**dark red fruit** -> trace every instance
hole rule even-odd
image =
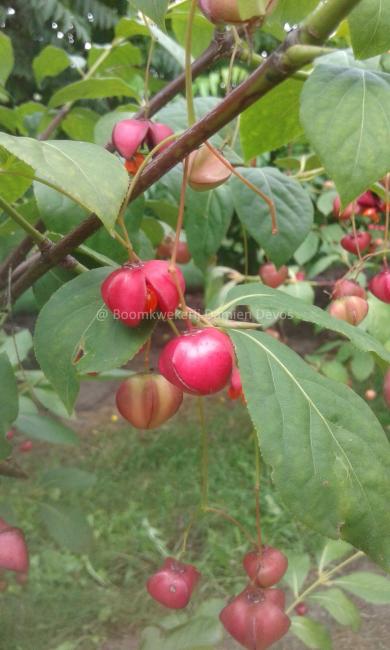
[[[246,572],[251,579],[257,586],[265,588],[273,586],[280,581],[286,572],[288,567],[288,562],[287,558],[280,550],[268,546],[264,546],[261,553],[255,551],[247,553],[243,559],[243,565]]]
[[[367,315],[369,308],[367,301],[356,296],[347,296],[335,300],[330,303],[328,310],[331,316],[340,320],[347,322],[352,325],[357,325],[364,320]]]
[[[356,232],[356,238],[354,234],[349,234],[343,237],[340,242],[342,247],[346,250],[352,254],[357,255],[365,251],[369,246],[371,242],[371,235],[366,232]]]
[[[304,602],[300,602],[302,603],[298,603],[295,608],[295,611],[298,616],[304,616],[307,614],[309,610],[307,606]]]
[[[341,201],[338,196],[334,199],[333,206],[333,213],[334,217],[343,220],[348,220],[358,211],[358,207],[356,203],[352,203],[348,205],[344,210],[341,210]]]
[[[374,208],[378,208],[378,207],[380,203],[380,199],[370,191],[368,190],[360,196],[357,200],[358,205],[366,209]]]
[[[229,337],[215,328],[206,328],[202,330],[193,330],[170,341],[162,351],[159,361],[159,370],[166,379],[186,393],[198,395],[206,395],[218,392],[226,386],[230,379],[233,367],[233,349]]]
[[[228,391],[228,395],[231,400],[236,400],[240,399],[243,395],[243,391],[240,373],[237,367],[234,367],[232,374]]]
[[[182,563],[172,558],[167,558],[160,570],[150,577],[147,583],[147,589],[152,598],[166,607],[172,609],[183,609],[188,605],[193,591],[201,575],[193,565]]]
[[[385,375],[383,392],[384,390],[384,398],[386,403],[390,408],[390,370],[388,370]]]
[[[27,440],[19,444],[18,450],[23,453],[28,453],[32,451],[33,447],[33,442],[29,440]]]
[[[13,439],[15,435],[15,431],[11,429],[12,430],[9,430],[6,434],[6,438],[7,440],[11,440]]]
[[[381,272],[372,278],[369,284],[369,291],[380,300],[390,305],[390,269],[384,268]]]
[[[248,587],[225,607],[220,614],[220,619],[226,630],[236,641],[249,650],[265,650],[278,641],[288,632],[290,625],[290,620],[278,603],[278,596],[273,593],[280,590],[265,590],[255,587]]]
[[[9,525],[5,520],[0,518],[0,568],[16,572],[27,573],[29,568],[29,562],[28,551],[24,535],[21,529]]]
[[[114,316],[130,327],[137,327],[147,315],[159,309],[164,316],[172,315],[178,306],[180,299],[173,277],[169,270],[169,263],[161,260],[154,260],[143,263],[131,265],[126,265],[110,274],[103,283],[101,289],[103,300]],[[181,272],[177,268],[177,275],[181,290],[185,292],[185,283]]]
[[[129,378],[121,384],[116,394],[116,401],[117,407],[122,416],[131,423],[135,428],[148,430],[156,428],[171,418],[178,410],[183,400],[183,393],[178,388],[168,381],[161,375],[144,373],[135,375]]]
[[[259,271],[259,275],[264,284],[272,288],[277,288],[285,282],[288,277],[289,272],[287,267],[283,266],[278,269],[276,267],[273,263],[265,263],[260,267]]]
[[[173,252],[174,244],[174,240],[170,237],[166,237],[161,243],[158,247],[156,252],[159,257],[167,259],[171,257]],[[183,241],[179,241],[178,243],[176,255],[176,262],[179,264],[187,264],[191,259],[191,254],[188,247],[187,243]]]
[[[339,298],[347,296],[357,296],[364,299],[366,298],[366,292],[363,287],[356,282],[351,280],[345,279],[341,279],[336,282],[334,288],[332,295],[333,298]]]

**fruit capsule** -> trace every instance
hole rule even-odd
[[[340,320],[347,322],[352,325],[357,325],[364,320],[367,315],[369,307],[367,301],[357,296],[347,296],[335,300],[330,303],[328,310],[331,316]]]
[[[122,416],[138,429],[155,429],[168,420],[177,412],[183,400],[183,393],[178,388],[168,381],[161,375],[144,373],[135,375],[129,378],[121,384],[116,394],[116,401],[117,407]]]
[[[183,563],[171,558],[167,558],[160,570],[150,577],[147,583],[147,589],[152,598],[166,607],[172,609],[183,609],[188,605],[193,591],[200,578],[200,574],[193,565]]]
[[[356,236],[353,234],[349,234],[343,237],[340,242],[342,247],[350,253],[355,255],[359,255],[359,252],[362,253],[367,250],[371,242],[371,235],[366,232],[357,232]]]
[[[283,284],[287,279],[289,274],[287,266],[283,266],[278,269],[276,267],[273,263],[266,263],[259,267],[259,275],[263,283],[267,286],[273,288],[277,288]]]
[[[251,579],[257,586],[265,588],[273,586],[280,581],[286,572],[288,567],[288,562],[287,558],[280,550],[268,546],[264,546],[261,552],[255,551],[246,554],[243,560],[243,565],[246,572]]]
[[[191,188],[197,191],[208,191],[216,188],[225,183],[231,177],[231,172],[229,168],[223,164],[217,156],[203,143],[199,149],[191,153],[189,157],[189,163],[188,182]]]
[[[29,559],[27,546],[24,535],[21,529],[9,525],[5,520],[0,518],[0,568],[16,572],[27,573],[29,568]]]
[[[390,268],[384,268],[380,273],[374,276],[371,280],[369,284],[369,289],[373,295],[383,302],[390,304]]]

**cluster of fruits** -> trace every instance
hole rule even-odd
[[[243,559],[243,565],[250,582],[239,595],[233,597],[220,614],[220,620],[229,634],[239,643],[250,650],[264,650],[282,638],[289,630],[290,620],[285,611],[285,595],[283,591],[274,587],[284,576],[288,567],[288,561],[284,554],[276,548],[264,546],[262,549],[247,553]],[[167,558],[162,567],[147,581],[147,589],[152,598],[169,609],[182,609],[186,607],[201,576],[195,566],[183,563],[173,558]],[[300,607],[298,613],[307,613]]]

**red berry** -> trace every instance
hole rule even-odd
[[[151,597],[166,607],[173,609],[183,609],[188,605],[193,591],[201,575],[193,565],[182,563],[172,558],[167,558],[160,570],[150,577],[147,583],[147,589]]]
[[[28,573],[29,563],[28,551],[24,535],[21,529],[9,525],[5,520],[0,518],[0,568],[17,572]]]
[[[166,379],[185,392],[197,395],[206,395],[218,392],[226,386],[231,376],[233,367],[233,349],[228,336],[214,328],[207,328],[202,330],[193,330],[170,341],[162,351],[159,361],[159,370]]]
[[[163,376],[156,374],[149,374],[145,373],[132,376],[121,384],[116,394],[116,401],[117,407],[122,416],[138,429],[153,429],[158,427],[172,417],[178,411],[183,399],[183,393],[175,386],[166,380]]]
[[[366,292],[363,287],[354,281],[345,279],[341,279],[336,282],[334,288],[332,295],[333,298],[339,298],[347,296],[357,296],[361,298],[366,298]]]
[[[158,308],[164,315],[173,314],[179,304],[180,298],[173,277],[169,271],[169,263],[161,260],[153,260],[148,262],[125,266],[111,273],[102,284],[101,290],[103,299],[108,308],[113,312],[114,316],[130,327],[137,327],[143,318]],[[177,275],[181,290],[185,292],[185,283],[181,272],[177,268]]]
[[[300,271],[302,272],[297,272],[295,277],[297,281],[304,281],[306,279],[306,275],[305,272]]]
[[[33,448],[33,442],[29,440],[20,443],[20,444],[18,448],[20,452],[25,453],[30,453]]]
[[[208,191],[216,188],[225,183],[230,177],[232,173],[228,167],[224,165],[218,157],[203,143],[199,149],[191,153],[189,157],[189,165],[188,182],[191,188],[197,191]]]
[[[295,611],[298,616],[305,616],[308,612],[309,611],[307,605],[303,602],[299,603],[298,603],[295,608]]]
[[[273,263],[265,263],[260,267],[259,271],[259,275],[264,284],[272,288],[277,288],[283,284],[288,277],[288,269],[285,265],[277,269]]]
[[[381,272],[372,278],[369,284],[369,291],[380,300],[386,303],[390,304],[390,269],[384,268]]]
[[[390,370],[388,370],[385,375],[384,384],[384,389],[383,387],[384,393],[384,397],[385,401],[390,408]]]
[[[359,250],[362,253],[368,248],[371,242],[371,235],[366,232],[356,232],[356,238],[354,234],[349,234],[343,237],[340,242],[342,247],[346,250],[352,254],[357,255],[359,254]]]
[[[380,199],[370,191],[368,190],[360,196],[357,200],[358,205],[364,208],[370,209],[371,208],[377,208],[380,202]]]
[[[329,304],[329,311],[330,315],[337,319],[345,321],[352,325],[358,325],[367,315],[369,307],[367,301],[357,296],[347,296],[335,300]]]
[[[356,203],[352,203],[348,205],[344,210],[341,210],[341,201],[338,196],[334,199],[333,206],[333,213],[334,217],[343,220],[349,220],[357,211],[357,207]]]
[[[149,121],[142,119],[127,119],[119,122],[114,126],[112,134],[112,142],[115,148],[125,159],[130,160],[144,142],[147,136],[149,129]]]
[[[290,620],[279,605],[275,601],[275,590],[265,590],[255,587],[248,587],[225,607],[220,614],[220,619],[226,630],[236,641],[249,650],[264,650],[279,640],[288,632],[290,625]]]
[[[232,374],[228,391],[228,395],[231,400],[237,400],[241,398],[243,394],[243,390],[242,385],[240,373],[237,367],[234,367]]]
[[[264,546],[261,553],[257,551],[250,552],[246,554],[243,560],[243,565],[246,572],[251,579],[257,586],[265,588],[273,586],[280,581],[286,572],[288,567],[288,561],[286,556],[279,550],[272,547]]]
[[[15,435],[15,431],[11,429],[12,430],[9,430],[6,434],[6,438],[7,440],[11,440],[13,439]]]

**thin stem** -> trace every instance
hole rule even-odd
[[[146,65],[145,71],[144,84],[144,96],[145,110],[144,115],[146,119],[148,117],[149,97],[150,97],[149,88],[150,75],[152,59],[155,47],[156,41],[154,35],[150,31],[150,43]],[[145,24],[149,28],[148,20],[146,16],[142,14]]]
[[[234,66],[237,54],[240,47],[241,43],[237,30],[233,26],[233,31],[235,39],[234,45],[230,59],[228,71],[228,75],[226,87],[226,93],[229,94],[232,88],[232,81]]]
[[[188,525],[184,532],[183,537],[181,548],[178,554],[177,553],[177,558],[180,560],[186,552],[187,548],[188,541],[189,535],[192,529],[197,517],[199,513],[199,511],[198,510],[193,513],[191,517]]]
[[[245,276],[249,276],[249,257],[248,240],[248,236],[247,231],[244,225],[242,225],[243,249],[244,247],[244,272]]]
[[[47,243],[47,238],[38,230],[32,225],[12,206],[4,199],[0,196],[0,206],[8,216],[24,230],[39,247]]]
[[[208,506],[205,512],[215,514],[225,519],[236,526],[236,527],[240,529],[249,542],[251,546],[257,546],[257,540],[253,537],[250,534],[242,524],[236,519],[229,514],[224,511],[220,509]]]
[[[260,456],[259,445],[256,431],[253,430],[254,443],[255,449],[255,490],[256,512],[256,523],[258,542],[258,548],[260,554],[262,550],[262,539],[261,520],[260,497]]]
[[[198,407],[200,424],[201,434],[201,511],[208,511],[208,499],[209,479],[208,475],[209,469],[209,438],[205,420],[204,401],[202,397],[198,397]]]
[[[293,611],[295,607],[320,586],[325,585],[329,580],[329,578],[349,564],[359,558],[365,555],[362,551],[358,551],[341,563],[329,571],[325,572],[319,574],[318,578],[306,589],[300,594],[297,597],[289,607],[287,608],[286,613],[287,615]]]
[[[183,225],[185,205],[185,198],[186,194],[189,170],[189,158],[187,157],[184,162],[184,166],[182,183],[180,197],[178,214],[174,244],[173,245],[172,254],[169,266],[169,271],[173,278],[180,300],[180,304],[185,318],[188,322],[190,324],[188,317],[188,311],[185,299],[178,276],[176,263],[178,246]]]
[[[352,229],[355,243],[358,255],[358,258],[361,263],[362,260],[362,256],[358,239],[358,234],[357,232],[355,215],[354,213],[351,215]]]
[[[196,117],[194,103],[192,69],[192,35],[194,18],[197,7],[197,0],[191,0],[188,16],[188,20],[186,33],[185,50],[185,64],[186,86],[187,115],[188,119],[188,127],[192,126],[196,121]]]
[[[171,319],[167,318],[166,321],[176,336],[180,336],[181,335],[179,330],[176,325]]]
[[[264,193],[256,186],[252,183],[236,170],[234,166],[222,156],[216,148],[208,142],[205,142],[205,144],[208,148],[220,161],[223,164],[238,178],[250,189],[266,202],[269,208],[271,216],[272,226],[272,234],[275,235],[278,233],[278,229],[276,211],[274,202]]]

